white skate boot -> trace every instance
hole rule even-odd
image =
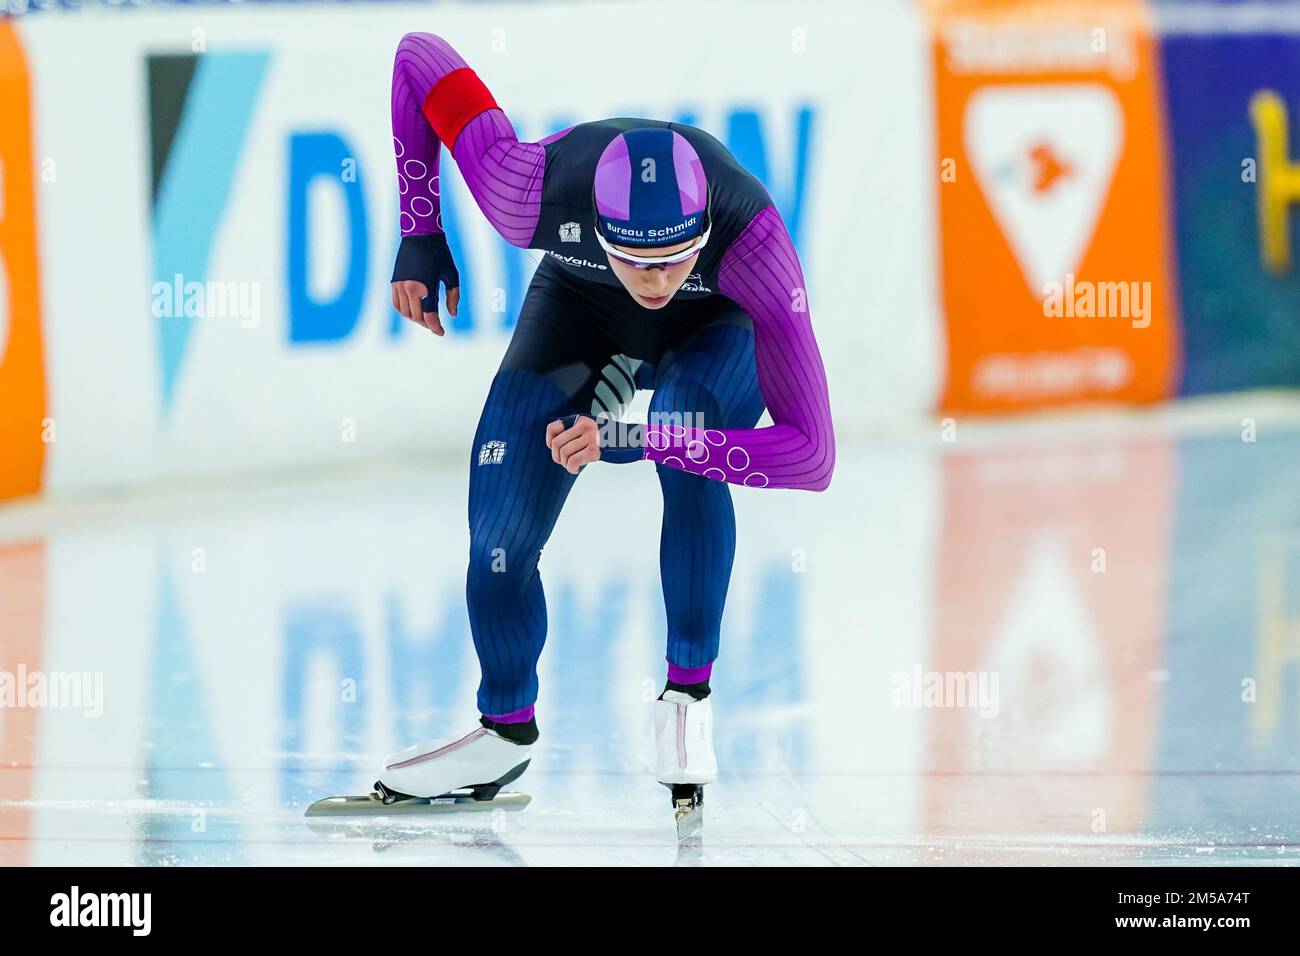
[[[307,816],[329,816],[503,809],[520,810],[531,801],[526,794],[500,791],[502,787],[518,778],[529,765],[533,745],[513,742],[484,725],[470,732],[416,745],[391,755],[384,760],[374,792],[366,796],[326,798],[310,805]]]
[[[442,738],[429,743],[418,744],[391,755],[384,761],[377,787],[399,796],[434,798],[458,790],[483,791],[512,781],[523,773],[530,759],[532,745],[513,742],[486,727],[480,727],[467,734]]]
[[[687,693],[667,689],[655,703],[656,759],[656,779],[671,790],[679,836],[683,840],[697,838],[702,830],[703,786],[717,779],[717,763],[712,740],[713,723],[711,705],[708,698],[697,700]]]

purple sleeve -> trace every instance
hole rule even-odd
[[[768,207],[757,215],[725,253],[719,272],[719,290],[744,308],[753,321],[756,362],[760,389],[774,424],[761,429],[723,430],[652,423],[646,430],[645,458],[692,473],[745,486],[821,490],[828,488],[834,467],[835,446],[825,373],[811,324],[803,275],[792,243],[775,207]]]
[[[400,41],[394,61],[391,108],[401,212],[400,219],[402,236],[443,232],[440,210],[439,139],[422,111],[427,96],[447,74],[468,65],[444,39],[427,33],[409,33]],[[532,239],[539,218],[545,151],[540,144],[519,142],[507,116],[499,109],[489,109],[472,118],[456,139],[453,156],[473,197],[494,228],[511,244],[525,248]]]

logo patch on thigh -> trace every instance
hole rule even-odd
[[[506,442],[498,440],[491,440],[482,444],[478,453],[478,465],[493,464],[499,464],[503,461],[506,450]]]

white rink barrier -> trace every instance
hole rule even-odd
[[[918,414],[933,406],[942,370],[941,331],[933,295],[932,177],[915,172],[931,164],[927,36],[918,13],[899,3],[769,3],[754,17],[745,5],[656,2],[602,6],[494,4],[172,9],[23,17],[15,26],[31,81],[34,181],[48,425],[42,489],[54,493],[118,484],[334,464],[416,452],[465,450],[537,256],[509,248],[486,224],[444,153],[443,205],[463,276],[463,311],[445,339],[434,339],[391,311],[388,283],[397,236],[395,178],[388,122],[392,52],[403,32],[422,29],[446,36],[484,78],[524,139],[535,139],[575,122],[622,114],[682,119],[712,130],[764,179],[795,235],[811,288],[811,304],[841,434],[883,418]],[[664,52],[641,63],[614,55],[635,35],[637,49]],[[611,56],[610,70],[591,70],[591,55]]]

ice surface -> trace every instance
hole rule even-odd
[[[0,864],[360,864],[467,865],[1289,863],[1300,861],[1300,415],[1296,400],[1245,396],[1207,411],[1055,418],[1013,425],[958,424],[954,443],[933,430],[843,441],[835,484],[825,495],[738,489],[739,551],[713,685],[721,779],[707,790],[704,847],[678,852],[668,792],[652,780],[651,700],[662,686],[664,621],[657,571],[660,501],[650,466],[595,466],[583,474],[541,562],[551,618],[537,715],[543,735],[532,769],[516,784],[535,798],[524,812],[312,829],[301,813],[321,795],[367,792],[380,757],[409,743],[471,728],[477,671],[464,606],[466,465],[454,463],[294,481],[252,482],[0,509],[0,673],[100,677],[103,690],[62,707],[0,707]],[[1258,441],[1242,442],[1240,418],[1258,417]],[[927,700],[933,673],[950,692]]]

